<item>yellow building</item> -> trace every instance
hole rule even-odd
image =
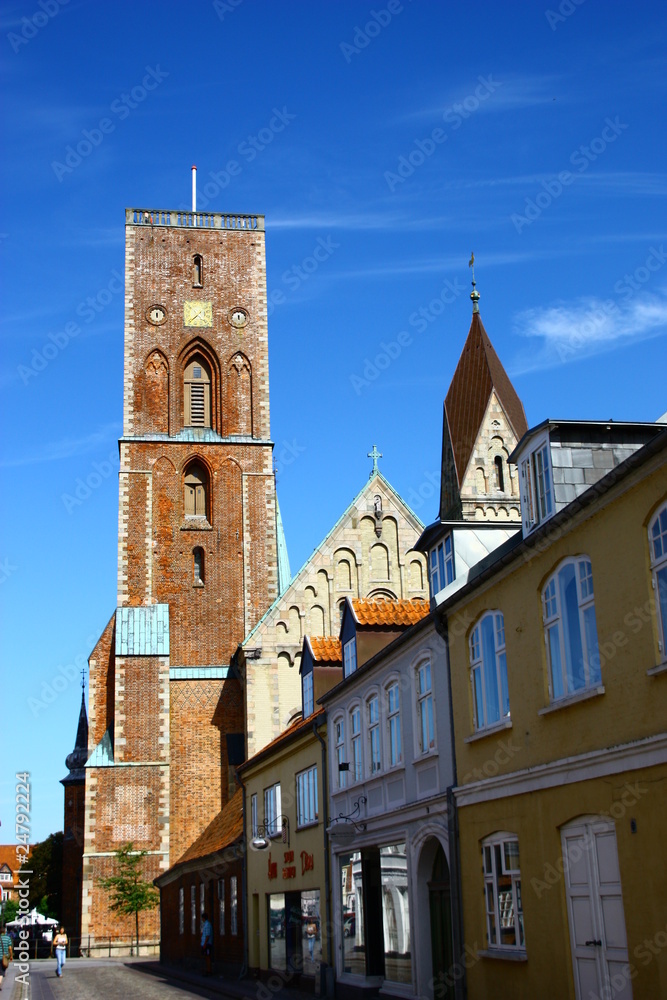
[[[269,978],[268,985],[290,984],[312,989],[320,963],[330,963],[328,925],[329,873],[326,834],[326,788],[324,778],[326,763],[326,731],[324,710],[319,710],[289,726],[285,732],[238,769],[245,793],[248,848],[246,860],[248,903],[248,961],[250,970]]]
[[[511,458],[520,474],[523,531],[472,569],[464,587],[440,597],[437,612],[448,634],[457,772],[455,794],[458,818],[463,920],[460,964],[465,967],[469,1000],[496,997],[555,1000],[656,1000],[667,995],[667,650],[667,432],[658,425],[570,424],[547,422],[523,437]],[[463,979],[457,968],[434,994],[443,997]]]

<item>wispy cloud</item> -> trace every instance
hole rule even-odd
[[[24,449],[20,455],[3,459],[0,463],[0,468],[13,468],[63,460],[81,455],[87,454],[103,446],[107,447],[109,443],[117,438],[122,428],[121,423],[115,422],[103,426],[91,434],[78,438],[67,437],[55,442],[46,442],[32,449]]]
[[[481,102],[475,110],[484,113],[498,113],[549,104],[555,102],[570,103],[577,98],[571,88],[564,94],[563,79],[556,75],[511,75],[493,72],[482,75],[482,80],[490,76],[497,86],[493,93],[491,100]],[[462,80],[460,84],[443,92],[437,104],[409,112],[395,120],[397,124],[442,117],[445,112],[456,104],[475,94],[475,88],[479,86],[480,77],[471,77],[469,81]]]
[[[515,376],[561,365],[573,360],[586,358],[624,345],[667,333],[667,289],[662,289],[656,294],[642,293],[642,296],[623,303],[587,298],[571,303],[527,310],[515,317],[515,333],[532,341],[531,347],[521,351],[510,366],[511,375]]]

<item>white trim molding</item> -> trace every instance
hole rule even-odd
[[[457,806],[461,807],[593,779],[667,763],[667,733],[660,733],[634,742],[557,760],[460,786],[454,789]]]

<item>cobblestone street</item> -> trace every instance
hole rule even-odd
[[[184,983],[168,977],[161,971],[157,971],[155,962],[93,959],[95,960],[78,959],[68,961],[62,979],[56,978],[54,961],[30,962],[30,982],[28,988],[17,982],[12,983],[14,977],[8,977],[3,990],[3,1000],[98,1000],[156,1000],[161,997],[176,1000],[192,997],[211,998],[221,996],[221,983],[211,990],[197,984]]]

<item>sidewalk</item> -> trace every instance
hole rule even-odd
[[[168,965],[151,959],[133,960],[137,964],[141,963],[141,972],[183,983],[238,1000],[314,1000],[314,993],[297,989],[290,985],[290,973],[275,973],[266,981],[251,978],[239,979],[235,977],[223,977],[216,973],[209,977],[182,966]]]

